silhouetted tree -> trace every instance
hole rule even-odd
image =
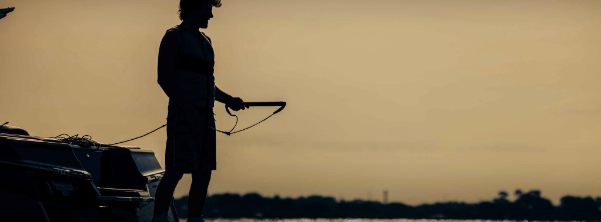
[[[443,219],[481,219],[504,220],[601,220],[601,198],[564,196],[559,207],[554,207],[550,201],[542,197],[540,191],[533,190],[526,193],[516,190],[519,195],[516,201],[512,202],[507,199],[508,194],[501,190],[498,197],[492,200],[473,204],[468,204],[460,202],[450,202],[430,204],[425,204],[413,207],[400,203],[383,204],[379,202],[357,200],[351,201],[337,201],[331,197],[314,196],[282,199],[278,196],[271,198],[263,197],[255,192],[243,195],[233,194],[216,194],[207,198],[204,214],[206,218],[342,218],[399,218],[422,219],[428,218]],[[181,217],[187,215],[187,196],[175,200],[176,209]]]
[[[580,197],[566,196],[561,199],[561,203],[558,210],[560,211],[560,219],[579,220],[579,221],[586,220],[597,220],[601,219],[599,208],[599,204],[591,197],[586,197],[582,198]]]
[[[519,197],[519,196],[523,194],[523,193],[520,189],[516,189],[515,191],[515,195]]]
[[[551,215],[552,215],[555,208],[550,201],[541,197],[541,192],[537,190],[532,190],[519,196],[519,197],[514,203],[518,208],[518,212],[517,216],[521,219],[531,220],[538,219],[536,220],[545,219],[550,219]]]
[[[507,192],[503,191],[500,191],[499,193],[499,197],[502,199],[506,199],[508,195]]]

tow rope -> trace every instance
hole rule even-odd
[[[146,136],[168,125],[165,124],[143,135],[134,138],[119,142],[110,144],[102,144],[94,141],[90,135],[86,135],[79,137],[79,133],[73,136],[66,134],[61,134],[57,136],[53,137],[48,137],[47,139],[41,138],[42,140],[47,141],[67,143],[71,145],[77,145],[86,148],[96,147],[99,148],[105,146],[111,146],[124,143],[138,139]],[[229,115],[236,117],[236,122],[233,128],[229,131],[222,131],[208,126],[208,128],[217,132],[223,133],[229,136],[233,134],[241,132],[251,128],[265,121],[270,118],[274,115],[282,111],[286,107],[286,102],[244,102],[243,106],[247,107],[254,106],[280,106],[280,108],[264,119],[250,126],[243,129],[237,131],[233,131],[237,125],[238,121],[238,117],[230,112],[229,108],[226,104],[226,110]],[[10,122],[6,122],[0,126],[1,128]]]
[[[243,102],[243,106],[247,107],[254,106],[280,106],[280,108],[275,111],[270,115],[264,119],[250,126],[243,129],[236,131],[232,131],[236,128],[238,121],[238,116],[231,113],[228,106],[226,104],[225,108],[227,112],[231,116],[236,117],[236,122],[233,128],[229,131],[224,131],[216,129],[217,128],[207,127],[211,130],[222,133],[229,136],[233,134],[241,132],[251,128],[265,121],[270,118],[274,115],[282,111],[286,107],[286,102]],[[111,146],[135,140],[146,136],[168,125],[166,123],[158,128],[152,131],[141,136],[140,136],[127,140],[116,143],[108,144],[105,145]]]

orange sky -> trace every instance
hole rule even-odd
[[[356,198],[382,200],[382,191],[387,188],[391,201],[415,204],[454,200],[472,202],[492,199],[501,190],[509,191],[537,189],[557,204],[560,197],[567,194],[601,196],[601,136],[601,62],[601,1],[526,1],[436,0],[424,1],[370,0],[312,0],[298,1],[264,0],[223,0],[224,6],[214,10],[215,17],[205,32],[212,38],[216,55],[216,81],[220,88],[247,101],[288,101],[286,110],[253,129],[230,137],[218,134],[218,165],[209,189],[211,193],[255,191],[267,196],[295,197],[316,194],[351,200]],[[23,127],[35,136],[55,136],[61,133],[91,135],[99,142],[111,143],[141,135],[165,123],[168,99],[156,82],[157,48],[166,29],[179,23],[176,0],[25,0],[0,0],[0,8],[17,7],[0,22],[0,121]],[[162,165],[166,136],[163,129],[154,134],[127,144],[153,150]],[[261,119],[275,109],[254,108],[240,113],[240,126],[245,127]],[[216,107],[218,128],[229,129],[234,123],[219,103]],[[191,178],[186,175],[179,186],[175,197],[187,194]]]

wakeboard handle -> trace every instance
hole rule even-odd
[[[243,102],[243,106],[249,108],[247,107],[254,106],[279,106],[281,107],[272,114],[276,114],[278,113],[284,109],[286,105],[286,102],[280,101],[276,101],[278,102]],[[236,116],[232,114],[231,113],[229,109],[229,107],[226,103],[225,107],[227,112],[230,116]]]

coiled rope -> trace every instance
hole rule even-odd
[[[85,135],[81,137],[77,137],[80,135],[78,134],[71,136],[67,135],[69,134],[60,134],[60,135],[53,137],[48,137],[50,138],[54,138],[59,140],[60,142],[65,143],[72,145],[77,145],[84,148],[89,148],[94,147],[98,148],[102,147],[103,144],[97,143],[99,142],[94,141],[90,135]]]

